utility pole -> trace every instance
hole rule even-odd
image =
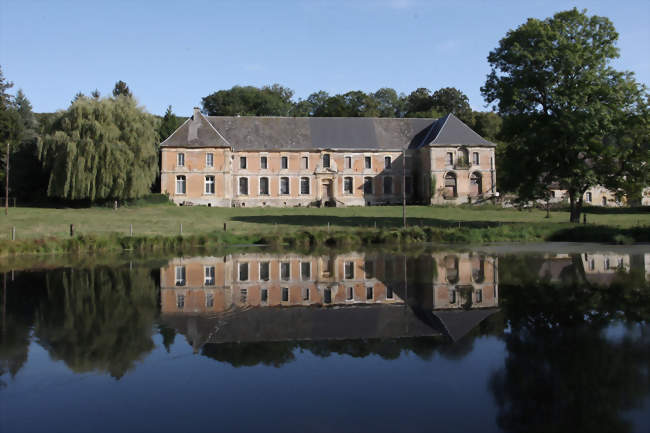
[[[8,210],[9,196],[8,198],[9,192],[8,194],[9,188],[9,179],[10,159],[9,161],[10,153],[9,155],[10,146],[9,141],[7,141],[6,150],[6,162],[5,195],[5,215],[8,216]]]
[[[405,150],[403,150],[402,153],[402,187],[403,221],[403,228],[406,228],[407,224],[406,223],[406,197],[405,193],[406,179],[406,169]]]

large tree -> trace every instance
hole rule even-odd
[[[221,116],[233,116],[237,115],[246,116],[287,116],[291,115],[293,104],[291,100],[293,95],[293,91],[278,84],[274,84],[271,86],[266,86],[259,88],[252,86],[235,86],[228,90],[220,90],[202,98],[203,109],[208,115]]]
[[[23,123],[16,105],[15,98],[7,92],[13,85],[13,83],[6,81],[0,68],[0,167],[1,169],[0,176],[2,191],[0,195],[5,197],[5,205],[8,204],[8,196],[12,194],[7,179],[8,170],[11,166],[11,153],[15,147],[23,139]],[[9,173],[9,181],[11,178],[11,173]],[[7,213],[7,208],[4,212]]]
[[[616,71],[609,63],[620,54],[616,45],[618,34],[608,18],[588,15],[573,8],[541,21],[532,18],[516,29],[509,31],[487,58],[492,69],[481,92],[489,103],[495,102],[504,121],[502,133],[508,144],[504,157],[512,161],[506,166],[521,167],[517,174],[520,194],[532,199],[541,195],[548,184],[555,183],[568,191],[571,209],[570,221],[579,222],[583,194],[591,185],[604,184],[608,177],[618,173],[612,171],[612,159],[623,165],[622,159],[627,155],[647,159],[647,150],[633,155],[629,152],[622,152],[618,141],[610,140],[631,116],[637,116],[648,108],[644,88],[635,82],[632,73]],[[640,135],[647,135],[647,125]]]
[[[452,87],[446,87],[435,91],[431,96],[433,107],[436,111],[446,114],[452,113],[464,122],[471,124],[472,120],[472,111],[470,106],[468,97],[461,91]]]
[[[138,106],[134,98],[127,96],[99,99],[80,97],[54,121],[49,132],[45,137],[40,156],[46,170],[50,173],[47,192],[49,196],[74,200],[132,199],[148,193],[150,186],[155,179],[158,168],[156,119]]]
[[[159,141],[161,142],[168,138],[182,123],[183,121],[180,119],[173,113],[171,104],[169,105],[158,127],[158,131]]]

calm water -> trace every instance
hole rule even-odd
[[[547,247],[543,253],[504,250],[438,251],[406,255],[374,252],[334,253],[327,255],[274,254],[259,252],[172,258],[151,262],[120,258],[111,263],[7,272],[2,296],[2,338],[0,348],[0,428],[1,432],[38,431],[509,431],[650,431],[650,248],[636,247],[632,250],[602,246],[585,253],[575,246],[565,251]]]

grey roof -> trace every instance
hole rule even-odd
[[[347,118],[325,117],[296,117],[212,116],[206,117],[198,112],[177,129],[161,146],[166,147],[231,147],[235,150],[304,150],[321,149],[344,150],[395,150],[412,149],[427,145],[437,146],[460,145],[495,146],[482,138],[452,114],[440,119],[420,118]]]
[[[497,308],[481,308],[483,309],[459,310],[444,310],[434,311],[434,315],[438,318],[453,341],[458,341],[484,320],[500,310]]]

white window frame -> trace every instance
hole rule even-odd
[[[354,261],[344,261],[344,279],[347,280],[354,280],[355,276]],[[348,277],[347,274],[347,267],[349,263],[351,266],[352,273],[351,277]]]
[[[258,277],[260,281],[269,281],[270,279],[270,262],[268,261],[260,261],[258,264]],[[261,267],[263,263],[266,263],[268,267],[267,272],[268,272],[268,276],[266,279],[262,279],[261,271]]]
[[[452,151],[448,151],[447,153],[446,151],[445,161],[445,165],[449,167],[452,166],[453,166],[454,160],[454,152]]]
[[[180,266],[175,266],[175,286],[181,287],[186,285],[186,269],[184,265],[178,265]],[[180,272],[180,277],[179,274],[179,270]]]
[[[205,300],[205,304],[206,308],[213,308],[214,306],[214,293],[210,292],[211,293],[206,293]]]
[[[289,168],[289,159],[288,155],[281,155],[281,165],[280,169],[283,170],[288,170]],[[286,159],[286,167],[283,167],[283,163]]]
[[[480,157],[479,152],[476,152],[476,151],[472,153],[472,163],[475,165],[480,165]]]
[[[250,281],[250,267],[248,262],[240,262],[242,263],[238,263],[237,271],[238,271],[237,277],[237,281]],[[244,280],[241,279],[241,269],[244,264],[247,268],[247,278]]]
[[[282,176],[281,178],[280,176],[279,187],[279,195],[290,195],[290,189],[291,191],[290,184],[290,177],[288,176]],[[287,192],[282,192],[282,185],[283,179],[287,179]]]
[[[268,155],[260,155],[260,169],[263,170],[267,170],[268,168]],[[265,162],[265,164],[262,163],[263,159]],[[262,166],[265,165],[267,166]]]
[[[264,176],[258,178],[258,187],[259,195],[263,195],[266,196],[270,195],[270,181],[268,177]],[[267,183],[267,186],[265,194],[264,192],[263,194],[261,186],[262,180],[262,179],[266,179]]]
[[[185,165],[185,154],[184,152],[181,152],[177,153],[177,166],[180,167],[184,167]]]
[[[239,159],[240,159],[239,168],[241,170],[246,170],[248,169],[248,165],[247,156],[240,156]],[[243,164],[243,168],[242,166]]]
[[[343,194],[348,195],[352,195],[354,192],[354,177],[352,176],[345,176],[343,179]],[[349,178],[350,179],[351,185],[350,191],[346,191],[346,182]]]
[[[210,168],[214,167],[214,153],[206,153],[206,167],[210,167]]]
[[[308,170],[309,168],[309,156],[307,155],[301,155],[301,159],[300,161],[302,170]],[[305,162],[305,164],[302,163]]]
[[[311,262],[309,261],[301,261],[300,264],[300,277],[302,281],[310,281],[311,279],[312,273],[312,269]],[[303,273],[303,264],[308,264],[309,266],[309,272],[308,279],[305,279]]]
[[[364,155],[364,169],[372,169],[372,156],[366,155]],[[369,162],[369,164],[365,164],[368,162]]]
[[[176,178],[176,195],[185,195],[187,191],[187,177],[184,175],[177,175]],[[182,191],[179,191],[179,182],[180,180],[182,187],[183,185]]]
[[[352,155],[344,155],[344,169],[347,170],[351,170],[353,167]],[[349,165],[348,167],[348,163],[349,161]]]
[[[215,194],[216,186],[216,181],[215,176],[211,175],[208,175],[204,177],[204,194],[207,195],[213,195]],[[211,185],[211,191],[208,191],[208,186]]]
[[[300,183],[299,194],[302,195],[310,195],[311,193],[311,181],[309,177],[303,176],[301,177],[300,178]],[[302,181],[306,179],[307,181],[308,191],[305,193],[303,193],[302,188]]]
[[[215,266],[204,266],[204,286],[213,286],[215,285],[216,277],[215,279],[216,271]],[[211,274],[212,283],[208,283],[209,274]]]
[[[290,287],[282,287],[281,290],[281,302],[288,303],[286,302],[290,302]],[[287,295],[285,301],[284,297],[285,289]]]
[[[291,262],[289,261],[280,261],[278,265],[279,267],[279,273],[278,273],[280,281],[291,281]],[[288,273],[288,277],[287,279],[283,278],[282,273],[282,265],[286,263],[287,265],[288,263],[288,269],[289,269]]]
[[[249,178],[246,176],[241,176],[243,177],[238,177],[237,184],[237,195],[248,196],[250,193],[250,185]],[[241,181],[242,179],[246,179],[246,192],[244,193],[241,192]]]

